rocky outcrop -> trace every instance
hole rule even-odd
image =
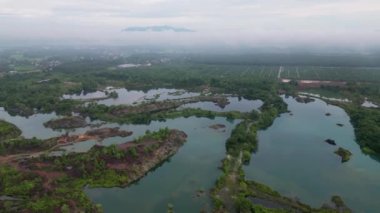
[[[331,145],[334,145],[335,147],[336,144],[335,140],[331,139],[326,139],[325,142]]]

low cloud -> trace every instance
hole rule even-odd
[[[206,44],[226,44],[246,46],[261,44],[265,43],[269,45],[280,43],[284,44],[306,42],[325,45],[339,43],[369,47],[380,44],[380,39],[378,31],[373,29],[380,29],[380,5],[379,0],[315,0],[311,1],[291,0],[180,0],[69,0],[63,1],[55,0],[0,0],[0,39],[55,39],[91,40],[95,43],[102,41],[137,44],[156,43],[161,44],[165,41],[171,44],[198,44],[202,46]]]
[[[156,32],[165,32],[169,31],[176,32],[194,32],[196,31],[189,29],[180,27],[176,27],[165,25],[161,25],[163,26],[137,26],[125,28],[123,31],[126,32],[149,32],[147,31]]]

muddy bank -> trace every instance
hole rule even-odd
[[[66,117],[58,119],[51,120],[45,123],[44,122],[44,126],[52,129],[68,129],[79,128],[84,127],[88,125],[85,119],[86,118],[84,118],[80,116],[69,116],[71,117]]]

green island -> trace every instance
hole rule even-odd
[[[339,147],[338,150],[337,150],[334,152],[342,158],[342,163],[349,161],[352,154],[350,151],[345,149],[341,147]]]
[[[101,212],[101,208],[92,204],[88,198],[84,195],[82,190],[84,186],[89,186],[93,187],[100,186],[104,187],[125,186],[139,179],[158,164],[162,163],[177,151],[186,140],[186,134],[178,130],[161,129],[157,132],[148,132],[147,134],[135,141],[107,147],[94,147],[88,152],[84,154],[70,154],[57,157],[50,157],[45,154],[39,154],[33,153],[29,154],[30,160],[22,162],[13,162],[18,156],[8,155],[0,159],[2,163],[9,162],[13,167],[9,165],[1,166],[0,170],[2,183],[2,194],[9,196],[15,197],[15,199],[6,200],[1,203],[2,209],[6,212],[31,210],[33,212],[48,211],[59,211],[63,212],[72,211]]]

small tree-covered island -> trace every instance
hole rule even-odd
[[[5,48],[0,55],[0,212],[216,212],[340,212],[375,212],[380,206],[377,199],[380,195],[380,140],[380,64],[361,55],[340,55],[276,54],[146,53],[129,47],[67,48],[18,48]]]

